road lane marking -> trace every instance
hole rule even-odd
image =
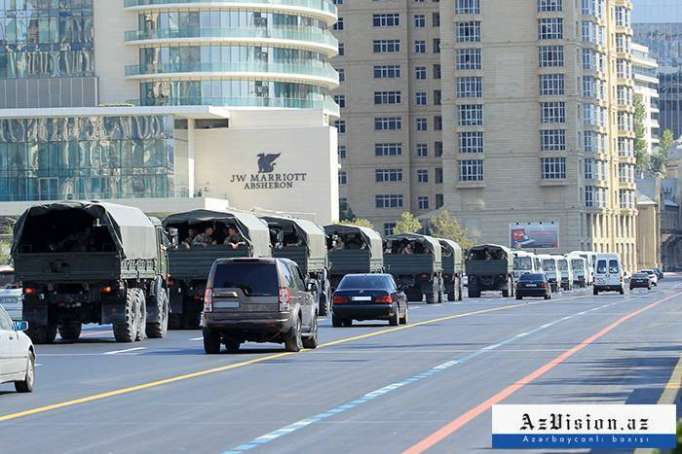
[[[344,403],[331,409],[303,419],[260,436],[248,442],[224,452],[222,454],[240,454],[263,446],[273,441],[309,426],[323,421],[337,415],[348,411],[409,385],[419,382],[453,367],[467,362],[484,354],[497,349],[529,335],[538,333],[560,323],[616,304],[616,301],[573,314],[542,325],[535,329],[517,334],[500,342],[482,348],[460,358],[447,361],[433,367],[399,382],[393,383],[365,394],[357,399]]]
[[[402,454],[420,454],[430,449],[460,429],[465,425],[482,414],[488,411],[492,406],[501,402],[564,362],[577,353],[589,346],[627,321],[663,303],[680,296],[678,293],[654,302],[628,314],[618,319],[582,341],[524,377],[515,382],[476,406],[472,408],[439,429],[405,450]]]
[[[135,347],[133,348],[132,348],[121,350],[112,351],[101,353],[103,355],[114,355],[122,353],[134,352],[135,351],[145,350],[148,348],[146,347]]]
[[[124,395],[165,385],[219,373],[285,357],[297,354],[295,353],[285,352],[261,357],[214,368],[201,370],[191,373],[179,375],[141,384],[86,396],[79,398],[4,415],[0,415],[0,422],[7,421],[92,402],[108,398]],[[549,304],[553,302],[541,300],[536,302],[512,304],[436,318],[398,327],[380,330],[362,335],[349,337],[319,345],[318,349],[388,334],[395,332],[435,323],[502,310],[524,307],[537,304]],[[589,296],[578,296],[570,299],[586,298]],[[305,348],[302,352],[310,351]]]

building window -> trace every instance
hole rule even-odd
[[[339,171],[338,174],[338,181],[339,185],[346,185],[348,181],[347,171]]]
[[[484,143],[483,132],[458,132],[458,137],[459,153],[482,153],[484,150]]]
[[[563,39],[563,18],[542,18],[538,20],[538,31],[539,35],[537,39],[544,40]]]
[[[415,43],[415,50],[414,48],[415,53],[420,54],[426,53],[426,41],[422,40],[416,40]]]
[[[436,194],[436,207],[434,208],[438,209],[444,206],[444,195],[442,194]]]
[[[434,105],[438,106],[442,104],[442,94],[441,90],[433,90],[433,101]]]
[[[441,141],[438,141],[434,142],[434,155],[437,157],[441,157],[443,154],[443,142]]]
[[[418,169],[416,172],[417,178],[417,182],[420,183],[428,183],[429,179],[429,174],[428,169]]]
[[[472,97],[482,97],[482,77],[458,77],[457,80],[457,97],[463,98]]]
[[[469,48],[467,49],[456,49],[456,69],[461,70],[481,70],[481,49],[477,48]]]
[[[346,133],[346,124],[345,120],[336,120],[334,124],[339,134],[343,134]]]
[[[417,118],[416,121],[416,127],[417,131],[426,131],[428,130],[428,126],[427,119],[425,118]]]
[[[565,123],[565,102],[542,102],[541,105],[541,123]]]
[[[461,105],[457,106],[458,110],[458,122],[459,126],[483,126],[483,105],[477,104],[468,104],[466,105]]]
[[[540,133],[541,151],[562,151],[566,149],[566,143],[565,130],[561,129],[553,129],[549,130],[541,130]]]
[[[584,178],[587,179],[593,179],[594,177],[594,160],[592,159],[585,159],[584,164]]]
[[[395,27],[400,25],[399,17],[399,13],[386,13],[382,14],[373,14],[373,27]]]
[[[542,179],[566,179],[566,158],[542,158]]]
[[[480,0],[456,0],[455,10],[456,14],[480,14]]]
[[[338,158],[341,160],[346,159],[347,155],[347,149],[345,145],[339,145],[337,149],[338,153]]]
[[[333,0],[333,3],[336,5],[343,5],[344,1],[345,0]]]
[[[586,186],[585,189],[585,206],[589,208],[594,207],[594,189],[596,189],[592,186]]]
[[[434,130],[437,131],[441,131],[442,129],[442,116],[438,115],[437,115],[433,117],[434,123]]]
[[[480,21],[469,21],[465,22],[456,22],[456,38],[457,42],[480,42],[481,38],[480,33]]]
[[[338,45],[338,56],[344,56],[345,54],[345,47],[343,42],[339,42]]]
[[[399,194],[380,194],[375,196],[375,204],[376,208],[380,209],[397,208],[403,208],[403,195]]]
[[[334,97],[334,101],[338,104],[340,108],[345,108],[346,106],[346,99],[345,95],[335,95]]]
[[[558,12],[562,11],[562,0],[538,0],[538,12]]]
[[[401,103],[401,91],[380,91],[378,92],[374,92],[374,105],[397,104]]]
[[[385,236],[389,236],[393,235],[395,227],[396,227],[396,223],[384,223],[383,227],[384,233]]]
[[[539,49],[539,67],[564,67],[564,50],[563,46],[541,46]]]
[[[379,157],[394,156],[400,156],[402,153],[402,143],[375,143],[375,156]]]
[[[416,145],[417,157],[423,158],[428,156],[428,145],[423,143],[420,143]]]
[[[337,21],[333,26],[333,30],[336,31],[340,31],[344,30],[344,21],[343,17],[338,17]]]
[[[347,211],[349,206],[347,198],[339,198],[339,208],[341,212]]]
[[[419,196],[418,198],[417,196],[417,201],[418,209],[422,210],[426,210],[429,209],[429,200],[428,196]]]
[[[402,169],[375,169],[375,183],[400,182],[403,180],[403,173]]]
[[[439,38],[434,38],[432,41],[433,54],[439,54],[441,50],[441,41]]]
[[[341,69],[337,69],[338,74],[339,78],[339,82],[344,82],[345,80],[345,69],[339,68]]]
[[[432,15],[432,26],[435,27],[440,27],[440,14],[437,12],[433,12]]]
[[[484,173],[483,160],[460,160],[459,163],[459,181],[482,181],[484,177]]]
[[[401,117],[376,117],[374,123],[375,121],[375,130],[400,130],[402,126],[402,121]]]
[[[544,74],[540,76],[540,96],[563,96],[565,93],[565,78],[563,74]]]
[[[418,92],[414,95],[416,95],[416,105],[421,106],[426,106],[427,104],[427,94],[424,92]]]
[[[414,16],[414,26],[417,28],[423,28],[426,26],[426,22],[425,15],[420,14]]]
[[[374,53],[395,53],[400,52],[400,40],[394,39],[386,39],[382,40],[373,40],[373,47]]]
[[[442,79],[441,78],[441,65],[439,64],[434,64],[432,68],[433,78],[433,79],[438,80]]]
[[[389,79],[396,78],[400,78],[401,72],[400,65],[377,65],[373,67],[373,74],[375,79],[383,79],[385,78]]]
[[[416,68],[415,66],[415,76],[417,80],[426,80],[427,78],[427,74],[426,67],[421,66],[417,66]]]
[[[435,183],[438,184],[442,184],[443,182],[443,168],[435,168]]]

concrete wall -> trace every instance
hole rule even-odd
[[[654,203],[638,205],[637,228],[637,265],[638,269],[649,268],[656,268],[661,266],[659,254],[660,242],[660,229],[657,205]]]

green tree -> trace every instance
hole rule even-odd
[[[673,133],[670,129],[666,129],[663,133],[657,150],[652,155],[650,161],[650,170],[653,172],[663,172],[665,169],[665,162],[667,161],[669,152],[672,150],[675,141],[674,138]]]
[[[417,218],[411,213],[406,211],[402,213],[394,229],[394,234],[415,233],[419,232],[422,228],[422,225],[418,218]]]
[[[634,102],[635,107],[634,122],[635,134],[634,151],[636,159],[636,168],[639,173],[649,169],[649,163],[648,144],[646,140],[646,130],[645,125],[646,109],[641,95],[635,95]]]
[[[432,235],[439,238],[449,239],[458,243],[463,249],[467,249],[473,246],[473,242],[471,240],[469,234],[464,227],[461,226],[455,217],[451,215],[449,211],[443,210],[431,219],[431,231]]]
[[[354,219],[345,220],[341,221],[341,224],[350,225],[361,227],[365,227],[369,228],[374,229],[374,225],[368,219],[362,218],[352,218]]]

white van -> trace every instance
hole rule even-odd
[[[575,253],[586,260],[586,268],[587,272],[586,277],[586,284],[591,286],[594,282],[594,273],[596,265],[596,257],[597,253],[590,251],[579,251]]]
[[[593,294],[597,296],[600,291],[618,291],[621,295],[624,294],[624,275],[621,260],[619,254],[607,253],[596,254],[594,279]]]
[[[513,263],[513,277],[516,282],[521,276],[526,273],[534,273],[539,271],[536,267],[535,254],[523,251],[514,251],[513,254],[514,258]]]
[[[566,257],[562,256],[555,256],[557,261],[558,269],[559,273],[559,280],[561,288],[566,291],[571,291],[573,288],[573,275],[571,265],[569,261]]]
[[[570,263],[573,274],[573,280],[574,286],[577,286],[581,288],[584,288],[591,283],[592,280],[589,274],[591,274],[590,269],[587,265],[587,260],[576,252],[571,252],[566,256]]]
[[[558,278],[558,262],[556,256],[548,255],[537,255],[541,262],[542,270],[545,274],[550,285],[552,292],[557,292],[558,290],[560,278]]]

